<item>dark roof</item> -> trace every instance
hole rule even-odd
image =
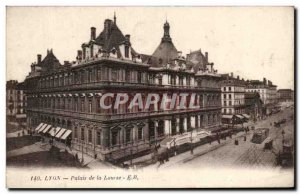
[[[160,44],[154,52],[152,56],[153,56],[152,61],[153,66],[157,67],[161,67],[163,64],[172,63],[178,56],[178,52],[176,48],[175,47],[172,42],[161,42]]]
[[[279,89],[278,92],[292,92],[294,90],[290,89]]]
[[[18,85],[18,81],[16,80],[10,80],[6,82],[6,89],[16,89],[17,85]]]
[[[169,34],[169,31],[170,27],[168,22],[167,21],[164,25],[164,34],[162,38],[161,42],[152,55],[151,60],[151,66],[156,67],[161,67],[166,64],[169,63],[173,63],[174,60],[178,58],[178,52],[176,48],[172,42],[172,40]]]
[[[51,71],[55,69],[60,68],[62,66],[59,61],[53,53],[52,48],[49,52],[48,50],[47,53],[46,57],[42,60],[40,64],[36,64],[41,66],[40,67],[42,68],[42,71]]]
[[[192,66],[193,67],[195,72],[196,72],[201,69],[201,70],[205,70],[209,64],[208,60],[203,54],[200,49],[196,51],[190,52],[191,53],[187,54],[187,64],[188,66]]]
[[[94,41],[94,43],[95,43],[102,46],[105,51],[109,51],[115,47],[116,47],[125,41],[125,37],[116,24],[116,23],[111,20],[107,19],[106,19],[104,23],[104,28],[103,30]],[[93,40],[89,42],[92,43],[93,41]]]

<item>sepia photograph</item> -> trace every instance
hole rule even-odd
[[[6,6],[6,187],[10,189],[21,188],[90,188],[135,189],[180,188],[295,188],[295,85],[294,6],[262,7],[161,7],[47,6]]]

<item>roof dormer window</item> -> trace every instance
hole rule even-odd
[[[129,46],[125,46],[125,57],[128,58],[129,58]]]

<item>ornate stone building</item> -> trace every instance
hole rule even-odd
[[[60,64],[51,49],[42,61],[39,54],[37,63],[32,64],[32,70],[25,80],[28,98],[28,124],[34,131],[42,122],[49,126],[49,133],[46,129],[42,131],[51,134],[60,132],[60,128],[65,129],[67,135],[61,134],[74,149],[104,160],[116,160],[148,150],[166,137],[180,134],[195,130],[214,130],[220,128],[221,114],[221,91],[219,85],[220,76],[213,67],[206,55],[205,62],[200,66],[194,61],[186,59],[175,47],[170,36],[170,26],[167,21],[164,25],[164,33],[160,44],[152,55],[140,54],[134,50],[130,40],[130,35],[123,35],[117,25],[116,17],[112,20],[106,19],[104,23],[104,30],[96,37],[96,28],[92,27],[90,39],[78,51],[76,61]],[[126,103],[117,108],[102,109],[99,104],[102,96],[108,93],[127,93],[130,101],[136,93],[141,93],[143,101],[149,93],[156,93],[161,96],[166,93],[169,100],[174,93],[179,94],[183,92],[188,93],[196,93],[195,103],[201,108],[170,109],[169,107],[151,106],[146,110],[136,106],[129,108]],[[105,103],[114,103],[115,96],[106,98]],[[180,97],[176,96],[176,105]]]

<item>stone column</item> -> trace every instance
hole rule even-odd
[[[191,119],[191,128],[195,128],[196,126],[196,116],[192,116]]]
[[[184,118],[183,123],[184,121],[183,127],[184,127],[183,131],[186,132],[187,130],[187,118]]]
[[[144,140],[149,140],[149,124],[147,123],[145,123],[145,127],[144,125],[143,130]]]
[[[180,124],[180,119],[178,118],[176,118],[176,133],[179,133],[180,129],[179,130],[180,127],[179,122]]]
[[[167,137],[170,133],[170,120],[165,120],[164,123],[164,132]]]
[[[123,145],[124,143],[124,134],[125,132],[124,127],[121,127],[120,130],[120,144]]]
[[[153,122],[155,123],[154,126],[154,130],[155,134],[154,132],[155,136],[154,135],[155,138],[156,139],[158,135],[157,131],[158,125],[158,121]]]
[[[102,135],[101,137],[101,141],[102,147],[107,149],[110,145],[110,133],[109,126],[106,124],[102,124],[101,127],[102,132],[101,135]]]

